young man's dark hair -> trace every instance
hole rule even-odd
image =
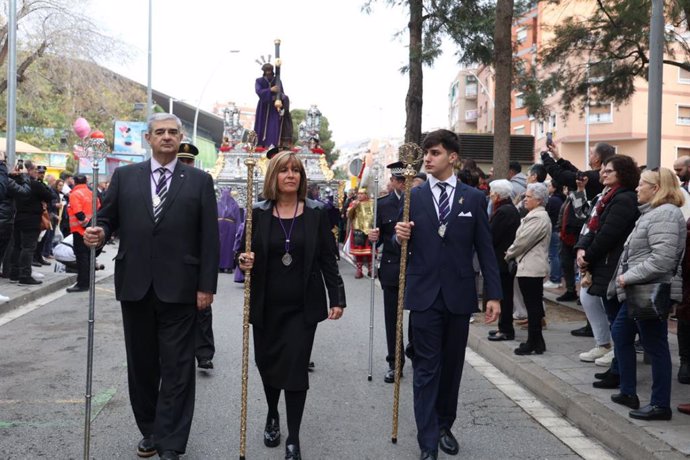
[[[529,171],[529,175],[536,175],[537,182],[543,183],[546,180],[547,174],[546,168],[543,165],[539,164],[536,164],[532,165]]]
[[[516,173],[520,173],[522,169],[520,163],[516,161],[513,161],[509,163],[509,171],[513,171]]]
[[[451,131],[443,129],[441,129],[428,134],[424,139],[422,147],[425,150],[440,144],[449,152],[454,152],[458,154],[460,149],[459,142],[457,135]]]
[[[73,177],[75,184],[76,185],[83,184],[87,184],[87,179],[86,175],[80,174],[77,175]]]

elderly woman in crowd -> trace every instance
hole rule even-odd
[[[591,273],[591,284],[587,289],[587,294],[602,298],[610,325],[616,319],[620,305],[616,298],[607,298],[608,285],[614,275],[618,261],[623,251],[623,244],[632,230],[639,215],[635,190],[640,176],[638,167],[633,159],[625,155],[615,155],[603,161],[600,176],[605,189],[590,214],[589,221],[584,225],[582,233],[575,246],[577,253],[577,264],[581,271]],[[592,384],[596,388],[614,389],[618,387],[620,382],[617,364],[613,351],[595,361],[599,365],[611,364],[607,372],[595,374],[595,378],[600,379]]]
[[[328,216],[321,203],[306,198],[307,179],[303,164],[293,152],[283,151],[273,156],[268,166],[263,191],[264,201],[258,203],[253,210],[252,253],[243,252],[239,257],[239,268],[244,271],[251,270],[252,275],[250,320],[253,326],[255,360],[263,382],[268,405],[268,411],[264,433],[264,444],[271,448],[280,444],[280,428],[278,416],[278,405],[281,389],[285,392],[288,433],[285,459],[301,459],[299,433],[308,387],[308,367],[317,324],[326,319],[338,320],[345,306],[344,284],[340,276],[333,247]],[[327,298],[330,303],[330,312],[327,306]]]
[[[507,250],[515,239],[516,232],[520,224],[520,216],[511,199],[512,187],[508,180],[503,179],[494,181],[489,184],[492,213],[489,222],[492,235],[493,246],[499,268],[503,295],[498,330],[490,330],[488,339],[494,341],[513,340],[515,335],[513,324],[513,292],[514,274],[509,271],[508,266],[504,258]]]
[[[686,223],[680,209],[684,202],[677,178],[673,171],[662,167],[659,171],[646,171],[642,173],[637,190],[637,194],[641,215],[625,244],[616,275],[611,285],[615,284],[617,297],[622,303],[612,327],[612,332],[620,377],[620,393],[611,396],[612,401],[631,408],[630,417],[643,420],[670,420],[672,416],[670,405],[672,370],[668,339],[668,326],[667,319],[670,308],[670,285],[685,247]],[[634,346],[635,337],[638,331],[643,348],[651,359],[652,373],[651,403],[641,408],[636,391],[636,354]]]
[[[515,350],[516,355],[542,354],[546,349],[542,333],[542,321],[544,317],[543,298],[543,280],[549,273],[548,251],[551,235],[551,221],[544,207],[548,199],[548,189],[543,183],[528,184],[524,199],[524,205],[528,213],[523,219],[516,233],[515,240],[506,252],[505,260],[515,259],[517,263],[517,271],[516,275],[519,287],[523,296],[528,314],[528,339]]]

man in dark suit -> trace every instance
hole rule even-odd
[[[409,240],[405,301],[405,308],[409,310],[415,354],[413,361],[414,409],[422,460],[437,459],[438,447],[449,455],[458,454],[459,446],[451,431],[456,415],[459,388],[463,367],[471,314],[479,310],[472,259],[476,251],[484,278],[487,297],[486,315],[488,323],[496,320],[500,311],[501,287],[499,273],[493,249],[486,208],[486,198],[482,192],[459,182],[454,174],[454,165],[459,159],[459,143],[456,135],[447,129],[428,133],[423,143],[425,169],[429,177],[425,184],[412,190],[410,202],[410,221],[396,224],[396,237],[398,241]]]
[[[386,360],[388,364],[388,368],[384,376],[384,382],[393,384],[395,376],[395,347],[399,280],[400,246],[394,243],[395,228],[401,207],[405,181],[402,173],[404,165],[400,162],[388,164],[387,168],[391,169],[391,183],[392,191],[387,195],[377,200],[377,211],[376,228],[368,234],[370,241],[383,243],[382,255],[378,276],[383,291],[384,307],[384,318],[387,346],[387,353]],[[400,364],[404,364],[404,355]]]
[[[162,459],[178,459],[180,454],[185,452],[193,416],[195,392],[195,351],[196,311],[205,309],[211,304],[216,290],[219,250],[216,201],[211,176],[200,170],[183,164],[176,159],[182,136],[180,120],[172,114],[157,113],[149,119],[146,138],[152,149],[151,160],[116,169],[103,206],[98,215],[98,227],[87,229],[84,239],[89,246],[102,246],[116,230],[120,238],[119,251],[115,258],[115,278],[116,298],[121,301],[127,358],[130,399],[137,424],[143,436],[138,446],[138,456],[149,457],[158,453]]]

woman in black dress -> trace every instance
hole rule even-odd
[[[333,246],[328,217],[322,203],[305,198],[307,181],[302,161],[292,152],[284,151],[274,156],[268,166],[263,191],[264,201],[257,203],[253,210],[252,253],[243,252],[239,257],[239,268],[252,271],[250,322],[253,327],[255,358],[263,383],[268,405],[268,412],[264,435],[264,444],[270,448],[280,444],[280,428],[277,408],[281,390],[285,391],[288,436],[286,442],[286,459],[300,459],[299,431],[308,387],[308,367],[317,323],[326,319],[340,319],[345,303],[344,285],[339,273]]]

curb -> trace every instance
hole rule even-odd
[[[526,357],[516,356],[507,348],[494,346],[485,339],[485,330],[477,328],[470,328],[468,346],[505,374],[517,381],[541,400],[548,404],[580,429],[588,436],[596,439],[610,450],[626,459],[635,460],[662,459],[666,460],[685,459],[685,455],[621,416],[588,395],[577,390],[568,383],[552,374]]]
[[[39,287],[15,297],[0,305],[0,315],[10,312],[40,298],[54,293],[75,283],[77,278],[77,274],[71,274],[50,281],[49,283],[45,283]],[[100,278],[97,277],[96,282],[97,285],[113,279],[114,274],[110,273]]]

